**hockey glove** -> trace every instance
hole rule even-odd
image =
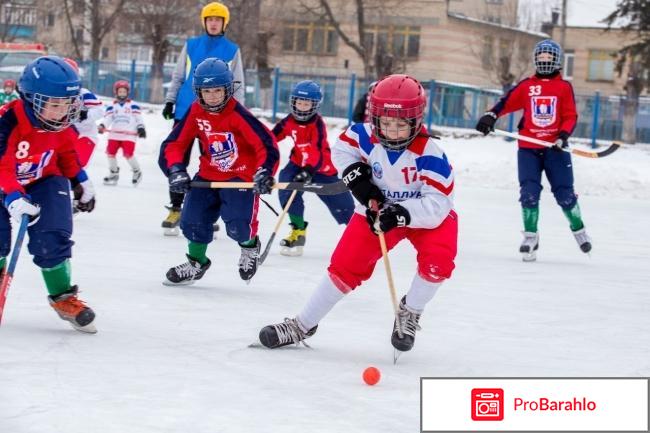
[[[497,118],[496,114],[492,112],[486,112],[479,120],[476,126],[476,130],[484,134],[484,135],[488,135],[490,132],[494,131],[494,126],[496,122]]]
[[[88,109],[84,107],[84,108],[81,109],[79,113],[79,120],[80,122],[85,121],[88,117]]]
[[[75,178],[70,179],[73,190],[73,197],[77,209],[82,212],[92,212],[95,207],[95,191],[92,183],[83,169]]]
[[[98,132],[99,134],[103,134],[106,130],[106,128],[104,124],[99,124],[98,127]]]
[[[144,127],[140,126],[137,129],[137,134],[139,138],[146,138],[146,131]]]
[[[302,167],[301,171],[296,174],[293,178],[293,182],[308,183],[312,180],[314,173],[314,168],[308,165],[303,167]]]
[[[404,227],[409,225],[411,219],[408,210],[398,204],[390,204],[380,208],[379,213],[371,209],[367,209],[366,216],[367,221],[372,231],[376,232],[380,231],[385,233],[397,227]]]
[[[372,181],[372,170],[370,166],[362,162],[357,162],[347,167],[343,172],[343,181],[356,199],[365,206],[368,207],[370,200],[375,200],[380,204],[385,203],[385,197],[381,191]]]
[[[269,194],[272,192],[272,188],[275,183],[275,181],[273,177],[268,169],[264,167],[259,167],[253,178],[254,185],[253,190],[256,194]]]
[[[30,215],[30,221],[29,225],[35,224],[38,220],[40,216],[40,208],[38,205],[31,202],[31,197],[20,192],[16,191],[6,195],[4,202],[6,209],[13,219],[19,223],[21,222],[23,215]]]
[[[162,111],[162,115],[166,120],[170,120],[174,118],[174,103],[170,102],[167,102],[164,107]]]
[[[184,194],[188,192],[190,188],[190,184],[191,180],[189,175],[183,167],[178,165],[173,165],[170,170],[168,179],[169,187],[170,192],[175,193]]]
[[[555,142],[552,150],[561,151],[569,148],[568,140],[570,134],[565,131],[560,131],[558,138]]]

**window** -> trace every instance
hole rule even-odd
[[[282,41],[282,47],[285,52],[301,53],[325,55],[335,55],[337,50],[337,45],[338,35],[333,27],[325,24],[315,23],[289,23],[285,25]]]
[[[84,39],[84,33],[83,29],[79,28],[77,28],[75,32],[75,39],[77,42],[78,43],[83,43]]]
[[[73,12],[77,13],[81,13],[85,11],[85,0],[74,0],[73,3]]]
[[[102,47],[101,52],[101,58],[103,59],[107,59],[109,55],[109,48],[107,47]]]
[[[47,16],[47,18],[46,25],[49,27],[53,27],[55,22],[55,16],[53,13],[49,13]]]
[[[593,81],[614,81],[615,52],[604,50],[589,50],[588,67],[588,80]]]
[[[118,61],[129,61],[136,60],[136,62],[150,64],[152,60],[152,52],[151,47],[143,45],[122,45],[117,48],[117,53],[116,53]]]
[[[566,52],[564,58],[563,70],[564,74],[564,78],[568,80],[572,80],[573,79],[573,75],[575,55],[573,52]]]
[[[24,25],[32,26],[36,24],[37,16],[37,11],[33,6],[17,4],[12,4],[8,2],[3,7],[2,22],[7,24]]]
[[[385,52],[390,53],[399,58],[417,58],[419,54],[420,42],[420,27],[416,26],[371,25],[366,27],[364,34],[364,42],[369,51],[375,55],[379,52]]]
[[[495,16],[489,15],[484,18],[484,20],[488,22],[497,24],[501,24],[501,17],[499,16]]]

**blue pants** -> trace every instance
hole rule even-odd
[[[181,215],[180,226],[185,237],[190,241],[208,244],[213,240],[213,224],[221,217],[225,224],[227,236],[239,243],[245,242],[257,236],[258,222],[257,217],[260,197],[251,190],[226,189],[192,188],[186,196]],[[194,180],[204,180],[196,175]]]
[[[519,148],[518,153],[518,175],[520,187],[520,201],[523,208],[537,208],[542,190],[541,177],[543,170],[551,186],[552,192],[559,206],[563,209],[572,209],[577,202],[577,197],[574,191],[574,180],[572,166],[571,155],[567,152],[550,149],[537,149]]]
[[[74,243],[70,238],[72,233],[72,211],[70,195],[70,184],[67,178],[60,176],[50,176],[26,187],[26,191],[31,197],[32,202],[39,205],[41,210],[40,217],[36,223],[28,227],[29,242],[28,249],[33,256],[34,263],[41,268],[51,268],[71,257],[71,250]],[[11,230],[10,217],[5,207],[0,206],[0,257],[5,257],[9,254],[11,245]]]
[[[318,196],[327,207],[338,224],[347,224],[349,221],[354,211],[354,202],[350,193],[346,192],[338,195],[320,195]],[[296,174],[298,174],[302,169],[290,161],[279,173],[279,182],[291,182]],[[288,211],[289,214],[304,217],[304,202],[302,197],[303,193],[298,192]],[[316,173],[311,180],[315,183],[334,183],[341,180],[335,175],[331,176]],[[279,198],[281,206],[284,208],[292,192],[287,190],[279,190]]]

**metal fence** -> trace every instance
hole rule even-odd
[[[293,85],[301,80],[310,79],[318,82],[323,90],[324,98],[321,108],[322,115],[351,119],[354,106],[359,98],[367,91],[369,81],[360,79],[354,74],[344,76],[286,73],[277,68],[266,73],[250,70],[245,71],[246,97],[244,105],[272,111],[273,119],[277,120],[279,114],[289,112],[289,96]],[[429,130],[438,126],[473,128],[479,117],[501,97],[502,92],[465,85],[431,80],[422,82],[428,92],[428,105],[425,119]],[[573,136],[590,139],[594,145],[597,139],[609,140],[620,139],[622,133],[624,96],[602,96],[597,93],[589,95],[576,95],[579,120]],[[112,84],[120,78],[131,82],[133,99],[150,103],[151,91],[151,67],[139,65],[134,61],[118,63],[98,62],[85,62],[80,64],[84,85],[100,95],[112,95]],[[641,98],[636,121],[638,142],[650,143],[650,98]],[[520,115],[516,113],[499,120],[498,127],[509,130],[515,129]],[[170,83],[173,66],[165,66],[163,80],[166,86]]]

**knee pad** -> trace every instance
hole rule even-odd
[[[453,261],[448,261],[450,262],[436,264],[418,265],[418,275],[426,281],[434,283],[440,283],[447,279],[451,277],[452,272],[455,267]]]
[[[350,208],[337,208],[332,210],[332,214],[338,224],[347,224],[351,218],[354,212],[354,207]]]
[[[577,201],[577,197],[572,188],[565,187],[567,188],[559,188],[554,191],[554,196],[559,206],[563,209],[572,209],[575,205]]]
[[[521,185],[520,190],[520,201],[523,207],[533,208],[538,206],[542,187],[541,185],[533,182],[526,182]]]
[[[213,228],[212,224],[204,224],[186,223],[184,224],[181,219],[181,229],[184,235],[188,240],[205,244],[209,243],[213,240],[214,234]]]
[[[71,234],[67,232],[58,230],[60,231],[37,231],[31,232],[28,247],[29,252],[34,256],[33,262],[41,268],[50,268],[55,266],[65,260],[71,258],[71,250],[74,243],[70,238]]]

